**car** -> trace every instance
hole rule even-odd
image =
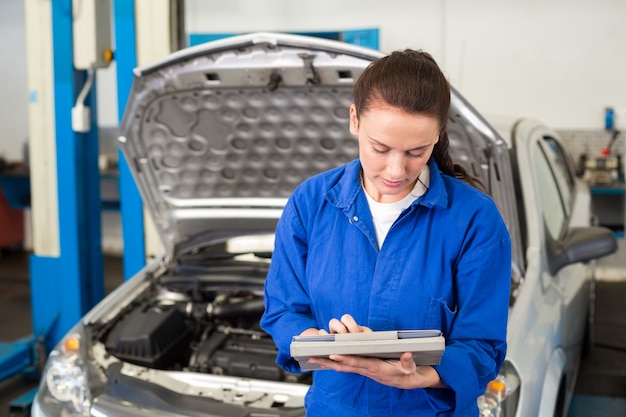
[[[163,60],[137,70],[120,130],[119,143],[166,250],[108,296],[79,321],[49,354],[32,408],[33,416],[304,416],[304,397],[311,382],[311,373],[289,374],[275,364],[276,349],[271,338],[258,326],[263,310],[263,285],[272,255],[274,229],[290,193],[304,179],[358,157],[357,142],[347,129],[353,84],[365,67],[383,53],[333,40],[296,35],[262,32],[235,36],[175,52]],[[589,189],[576,177],[571,160],[556,133],[536,121],[521,119],[507,128],[494,127],[453,88],[448,130],[452,158],[481,180],[501,211],[512,238],[511,286],[507,357],[499,375],[477,400],[482,416],[564,416],[570,401],[585,340],[595,259],[616,251],[616,241],[610,230],[591,225]]]

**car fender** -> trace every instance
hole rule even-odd
[[[559,347],[552,352],[544,377],[538,416],[541,417],[553,417],[558,395],[559,387],[565,364],[566,357],[564,351]]]

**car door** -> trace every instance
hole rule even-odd
[[[527,130],[530,135],[527,148],[532,168],[535,204],[538,211],[535,240],[540,252],[541,266],[539,271],[541,292],[538,308],[543,326],[549,330],[544,333],[546,350],[543,354],[549,357],[542,386],[539,415],[560,415],[569,399],[569,393],[575,381],[575,375],[580,356],[588,308],[589,268],[579,262],[559,269],[556,252],[566,239],[572,227],[589,225],[588,199],[584,186],[575,178],[570,160],[557,135],[539,124]]]
[[[558,246],[566,237],[572,227],[589,226],[591,217],[589,192],[586,186],[576,178],[570,158],[558,138],[553,132],[540,130],[537,134],[536,163],[542,170],[544,175],[539,178],[540,203],[544,209],[545,229],[547,233],[545,237],[546,255],[550,265],[551,246]],[[556,323],[559,345],[565,356],[565,360],[563,372],[568,391],[572,390],[582,349],[584,334],[588,318],[589,296],[589,284],[592,271],[590,265],[576,263],[567,266],[552,274],[550,283],[559,294],[561,307],[560,323]]]

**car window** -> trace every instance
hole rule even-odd
[[[554,176],[558,184],[565,207],[568,213],[573,204],[573,200],[575,184],[575,175],[571,161],[566,152],[554,138],[549,136],[544,136],[544,142],[547,146],[545,148],[548,152],[548,156],[551,160],[554,168]]]
[[[558,183],[550,164],[548,157],[543,148],[537,141],[534,152],[534,157],[537,176],[538,179],[537,184],[539,194],[539,198],[543,216],[547,229],[554,240],[558,240],[565,226],[567,216],[565,207]]]

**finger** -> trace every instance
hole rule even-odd
[[[359,325],[352,316],[348,314],[344,314],[341,318],[341,321],[346,328],[347,328],[350,333],[354,333],[361,332],[363,331]]]
[[[351,370],[346,368],[350,368],[340,363],[328,358],[320,357],[312,357],[307,360],[307,363],[316,365],[324,369],[331,369],[336,371],[347,372],[353,372],[352,368]]]
[[[321,335],[328,335],[329,333],[324,329],[319,329],[318,334]]]
[[[335,318],[334,318],[329,321],[329,327],[330,333],[348,333],[349,331],[344,324],[337,319]]]
[[[415,370],[416,366],[412,353],[408,352],[405,352],[401,355],[400,360],[401,368],[405,370],[405,371],[412,372]]]
[[[335,355],[329,355],[329,359],[335,362],[352,367],[360,367],[359,364],[359,357],[348,355],[339,355],[333,354]]]
[[[367,370],[361,366],[366,365],[360,362],[363,358],[356,357],[349,355],[331,355],[328,359],[324,358],[315,358],[317,364],[326,369],[331,369],[340,372],[358,373],[363,375]]]
[[[354,355],[330,355],[328,358],[338,364],[342,365],[343,367],[350,368],[350,372],[356,372],[361,373],[366,370],[371,372],[379,368],[382,361],[377,358],[371,358]]]
[[[309,328],[301,332],[300,336],[310,336],[317,335],[319,334],[319,330],[314,328]]]

